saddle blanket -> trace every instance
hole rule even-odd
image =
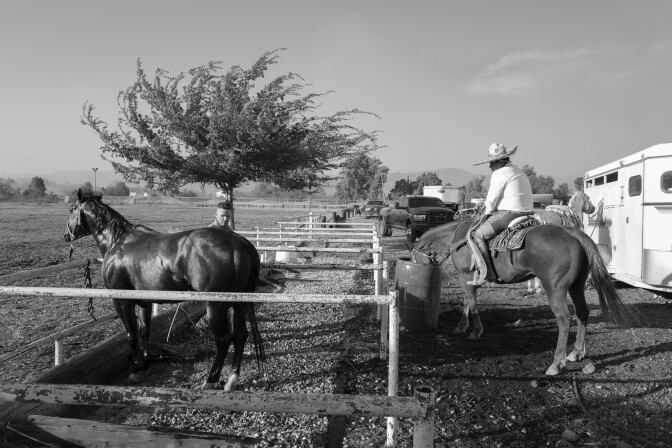
[[[583,228],[583,224],[572,210],[566,207],[558,206],[549,206],[544,210],[554,212],[560,216],[561,221],[561,225],[570,226],[578,228]]]
[[[533,228],[541,224],[538,220],[530,217],[530,218],[504,230],[504,231],[494,237],[489,243],[490,249],[498,251],[509,251],[520,250],[523,246],[526,235]]]

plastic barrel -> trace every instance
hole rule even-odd
[[[402,326],[409,331],[419,331],[436,330],[438,323],[441,293],[441,270],[440,265],[425,265],[403,260],[397,260],[395,274],[395,288],[398,292],[399,302],[399,312]]]

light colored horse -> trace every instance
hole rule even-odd
[[[582,190],[577,190],[570,199],[567,206],[559,205],[554,205],[548,206],[545,210],[536,212],[533,216],[543,224],[569,225],[583,230],[583,213],[591,214],[595,211],[595,207],[588,196]],[[527,281],[527,293],[531,294],[536,292],[537,294],[543,291],[541,284],[538,278]]]

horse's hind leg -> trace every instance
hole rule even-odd
[[[558,375],[564,369],[566,362],[566,349],[571,320],[571,315],[568,308],[566,299],[567,291],[563,288],[556,288],[554,289],[546,288],[548,295],[551,308],[556,317],[559,333],[553,363],[546,371],[546,375],[553,376]]]
[[[246,305],[243,303],[238,303],[233,306],[233,338],[234,352],[232,364],[234,371],[230,376],[224,388],[225,391],[230,391],[239,381],[242,359],[246,342],[248,338],[248,333],[245,316],[246,310]]]
[[[577,319],[577,332],[574,350],[567,356],[567,360],[571,362],[579,361],[585,358],[586,350],[585,338],[589,315],[589,310],[585,298],[584,286],[585,282],[585,278],[575,281],[571,288],[570,287],[569,293],[575,308]]]
[[[213,336],[216,348],[216,353],[206,381],[203,385],[203,389],[214,389],[219,381],[226,356],[232,340],[232,335],[229,327],[228,318],[228,314],[229,304],[223,303],[208,302],[206,307],[209,326]]]

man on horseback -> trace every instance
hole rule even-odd
[[[475,163],[473,165],[488,163],[492,172],[489,189],[484,203],[485,207],[484,215],[468,235],[467,239],[477,266],[473,280],[467,283],[477,287],[483,284],[487,277],[487,263],[482,254],[488,254],[487,241],[505,229],[514,219],[531,214],[533,207],[532,191],[529,179],[521,169],[511,163],[509,157],[516,151],[517,145],[507,150],[501,143],[494,143],[489,148],[489,156],[487,160]]]

